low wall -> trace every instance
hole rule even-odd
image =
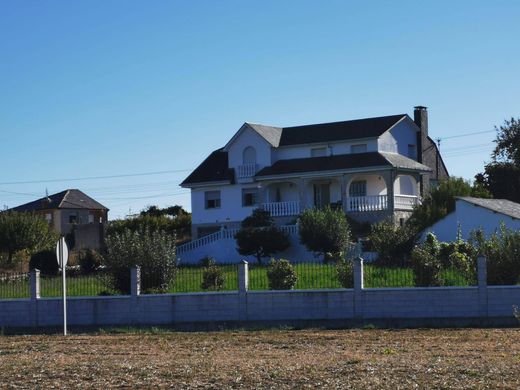
[[[243,262],[239,268],[239,290],[230,292],[187,293],[179,294],[144,295],[139,294],[138,270],[132,272],[132,294],[127,296],[78,297],[67,299],[68,323],[73,326],[144,325],[164,325],[181,326],[189,323],[193,328],[198,325],[237,324],[242,325],[261,323],[304,323],[338,324],[385,323],[394,326],[406,326],[416,324],[457,324],[472,325],[514,323],[513,306],[520,305],[520,286],[485,286],[485,262],[479,261],[479,285],[474,287],[400,288],[365,289],[362,282],[363,270],[362,260],[355,261],[355,284],[353,289],[337,289],[282,291],[248,291],[248,265]],[[34,274],[31,279],[31,299],[0,300],[0,327],[41,327],[60,326],[63,320],[61,298],[39,298],[38,279]]]

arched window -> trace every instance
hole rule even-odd
[[[250,146],[249,146],[245,148],[243,152],[243,164],[256,164],[256,152],[254,148]]]

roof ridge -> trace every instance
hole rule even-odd
[[[63,203],[70,192],[72,190],[68,189],[67,189],[65,194],[58,205],[58,208],[61,208]]]

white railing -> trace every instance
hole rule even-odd
[[[375,196],[367,196],[347,197],[347,211],[362,211],[360,212],[369,211],[379,211],[388,209],[388,199],[387,195],[377,195]]]
[[[262,209],[270,212],[271,216],[275,217],[282,216],[292,216],[300,214],[300,201],[290,201],[288,202],[277,202],[265,203],[261,205]]]
[[[247,164],[239,165],[237,168],[237,176],[239,179],[244,178],[250,178],[252,177],[256,174],[257,170],[257,164],[252,163],[254,164]]]
[[[240,230],[235,228],[236,229],[222,229],[217,232],[210,234],[200,238],[176,247],[176,254],[179,255],[196,249],[222,239],[234,239],[235,235]],[[279,229],[291,235],[298,233],[298,225],[286,225],[284,226],[280,226]]]
[[[416,196],[410,195],[395,195],[394,198],[394,208],[396,209],[407,210],[412,210],[416,205],[420,204],[420,198]]]

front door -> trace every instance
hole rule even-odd
[[[330,205],[330,185],[328,184],[314,184],[314,206],[319,209],[322,209]]]

